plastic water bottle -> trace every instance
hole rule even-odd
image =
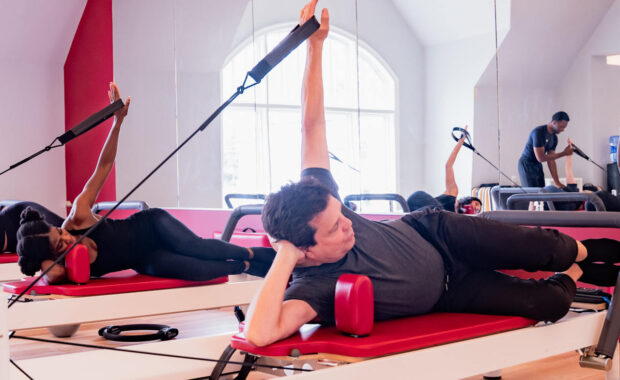
[[[620,137],[620,136],[616,135],[612,135],[614,136],[610,136],[609,140],[610,148],[610,162],[613,163],[617,163],[618,161],[618,145]]]

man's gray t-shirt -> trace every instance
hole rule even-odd
[[[322,322],[330,324],[334,324],[334,299],[336,282],[341,274],[349,273],[365,275],[371,279],[374,290],[375,321],[426,313],[430,311],[440,297],[444,288],[445,273],[443,260],[439,252],[412,227],[401,220],[394,220],[387,222],[377,222],[371,221],[342,206],[342,214],[351,220],[355,238],[355,246],[338,262],[303,268],[296,268],[293,272],[293,281],[286,291],[284,300],[296,299],[305,301],[316,311]],[[335,181],[328,170],[317,168],[309,168],[302,173],[302,178],[309,176],[315,178],[327,187],[335,197],[339,199]]]

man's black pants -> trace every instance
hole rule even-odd
[[[577,255],[577,245],[575,240],[555,230],[517,226],[481,218],[434,210],[426,210],[406,215],[403,220],[411,225],[439,250],[444,259],[448,275],[447,288],[435,307],[435,311],[479,313],[505,315],[517,315],[543,321],[554,321],[565,315],[575,295],[576,285],[568,275],[557,274],[542,280],[516,278],[496,271],[500,269],[524,269],[531,272],[538,270],[560,272],[567,270],[574,262]]]

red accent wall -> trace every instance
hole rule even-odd
[[[88,0],[73,40],[64,66],[65,130],[69,130],[91,114],[110,104],[106,93],[113,78],[112,0]],[[111,126],[112,119],[109,120],[70,142],[65,145],[66,184],[67,199],[73,201],[80,192],[94,170],[101,150]],[[107,201],[116,200],[115,168],[113,168],[96,201]]]

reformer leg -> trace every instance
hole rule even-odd
[[[618,345],[617,344],[614,355],[612,359],[610,359],[612,362],[611,368],[606,372],[606,380],[620,380],[620,358],[618,349]]]
[[[498,370],[490,371],[486,373],[483,374],[483,379],[488,380],[498,380],[502,378],[502,370],[500,369]]]
[[[616,281],[613,297],[599,338],[599,340],[595,352],[612,358],[618,344],[618,338],[620,335],[620,306],[616,307],[617,301],[620,301],[620,280],[620,273]]]
[[[233,355],[237,350],[228,345],[224,351],[219,358],[219,362],[215,365],[212,371],[210,376],[211,380],[218,380],[224,371],[225,368]]]
[[[614,355],[618,350],[618,339],[620,335],[620,306],[616,306],[616,302],[620,302],[620,275],[619,273],[614,292],[598,342],[595,348],[587,350],[583,353],[579,360],[580,366],[585,367],[605,370],[609,372],[615,362],[620,358],[616,357],[614,361]],[[616,372],[616,379],[619,376]]]

